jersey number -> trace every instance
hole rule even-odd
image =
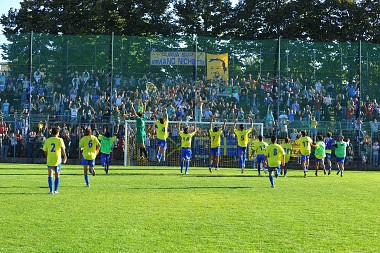
[[[166,130],[165,126],[163,129],[162,127],[162,132],[167,132],[164,130]]]
[[[88,147],[91,148],[92,148],[93,144],[91,139],[88,143]]]
[[[215,141],[215,136],[212,136],[212,141]]]
[[[188,137],[184,137],[183,140],[185,141],[189,141],[190,138]]]
[[[306,147],[308,146],[308,141],[304,141],[306,142],[302,142],[305,148]]]
[[[276,156],[278,152],[277,149],[274,149],[273,151],[273,155]]]
[[[57,146],[53,143],[51,143],[51,147],[52,147],[50,151],[51,152],[56,152],[55,147]]]
[[[244,136],[241,136],[241,140],[244,141],[245,137],[244,139]]]

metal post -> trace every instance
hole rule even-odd
[[[360,116],[361,110],[360,102],[361,104],[361,89],[362,91],[361,82],[361,61],[362,53],[361,55],[362,48],[361,39],[359,42],[359,74],[357,87],[356,87],[358,91],[357,97],[358,99],[358,109],[359,111],[357,115],[357,123],[359,124],[358,139],[358,154],[357,169],[361,168],[360,167],[361,146],[360,143],[361,139],[365,136],[362,136],[362,129],[361,131],[362,126],[360,122],[361,118]]]
[[[33,31],[31,31],[30,40],[30,72],[29,89],[29,119],[28,117],[29,129],[30,129],[31,124],[30,120],[31,116],[32,102],[32,92],[31,87],[32,89],[33,73],[33,38]]]
[[[279,120],[279,107],[281,91],[281,72],[280,74],[281,68],[281,39],[279,36],[278,41],[278,80],[277,99],[277,125],[275,129],[276,129],[276,134],[275,132],[276,137],[278,137],[279,125],[280,121]]]
[[[194,121],[196,121],[197,115],[196,116],[197,98],[197,51],[198,53],[197,49],[198,45],[197,36],[195,33],[195,55],[196,55],[195,59],[195,63],[194,78],[194,116]]]

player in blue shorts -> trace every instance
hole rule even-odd
[[[226,120],[224,120],[223,128],[219,130],[217,126],[216,125],[213,129],[212,126],[213,119],[211,117],[210,123],[210,127],[209,131],[210,137],[210,157],[209,172],[211,173],[212,171],[213,161],[215,161],[215,170],[219,170],[220,153],[221,137],[222,134],[226,126]]]
[[[182,174],[184,165],[185,165],[186,169],[185,170],[185,174],[186,174],[190,173],[188,171],[191,158],[192,154],[191,146],[192,138],[195,135],[196,131],[196,126],[194,123],[194,128],[193,132],[189,132],[189,129],[187,125],[183,130],[184,131],[180,131],[180,122],[178,122],[178,126],[179,134],[181,138],[181,150],[180,167],[180,171]]]
[[[337,173],[337,175],[341,174],[341,178],[343,176],[344,168],[344,163],[346,155],[346,148],[348,147],[349,143],[344,141],[344,137],[342,134],[339,138],[339,141],[335,144],[335,148],[336,162],[338,163],[339,169]]]
[[[59,133],[59,128],[52,128],[52,132],[51,132],[53,136],[47,139],[44,144],[43,149],[47,158],[48,176],[49,194],[58,193],[58,190],[60,182],[61,162],[66,163],[67,158],[65,150],[65,145],[62,138],[58,137]],[[53,190],[53,173],[55,174],[54,191]],[[62,155],[63,157],[63,162],[62,159]]]
[[[156,158],[159,164],[161,161],[165,161],[165,152],[167,147],[168,129],[168,123],[169,125],[167,109],[165,107],[165,112],[166,116],[165,118],[163,117],[159,118],[159,120],[156,119],[157,132],[156,137],[157,135],[157,147]]]
[[[325,144],[326,160],[327,164],[328,174],[329,176],[331,174],[332,164],[332,152],[333,146],[335,142],[333,138],[332,137],[332,133],[328,131],[327,136],[325,139]],[[324,170],[324,174],[326,174],[326,170]]]
[[[81,149],[82,153],[82,163],[84,171],[84,177],[86,184],[87,187],[91,186],[90,185],[88,175],[88,170],[92,171],[92,175],[95,176],[96,174],[94,167],[95,165],[95,159],[98,153],[99,153],[100,145],[99,141],[97,137],[93,135],[90,127],[87,127],[84,131],[85,136],[81,138],[80,142],[79,143],[79,148]]]
[[[269,144],[263,141],[263,136],[259,135],[258,138],[259,141],[255,143],[254,144],[252,154],[255,154],[256,156],[256,161],[258,169],[258,174],[260,177],[261,173],[261,169],[262,165],[264,167],[265,155],[266,151],[265,150],[268,145]],[[266,168],[264,168],[264,172],[266,172],[265,169]]]
[[[273,173],[274,171],[276,178],[277,176],[282,164],[283,167],[285,164],[285,156],[286,154],[284,150],[280,145],[276,143],[278,141],[277,140],[276,136],[271,136],[271,144],[270,144],[266,147],[266,151],[265,158],[267,162],[268,166],[269,178],[271,185],[272,188],[274,188],[274,179],[272,175],[272,171]]]
[[[236,128],[237,123],[237,119],[236,118],[234,124],[233,128],[234,132],[236,135],[238,143],[238,155],[240,158],[239,163],[242,175],[244,171],[246,159],[247,146],[249,141],[249,133],[251,133],[253,129],[253,122],[251,118],[249,118],[250,125],[250,129],[244,129],[244,125],[240,123],[239,129]]]

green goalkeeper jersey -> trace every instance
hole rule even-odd
[[[114,141],[115,143],[116,137],[116,136],[108,138],[104,136],[100,135],[98,137],[99,141],[100,139],[101,149],[101,153],[105,154],[109,154],[112,152],[112,148]]]

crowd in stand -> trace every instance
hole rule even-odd
[[[380,110],[375,97],[365,96],[358,100],[359,91],[355,79],[345,81],[341,84],[336,80],[320,80],[312,81],[300,76],[281,79],[279,91],[274,93],[273,84],[278,82],[268,74],[266,77],[249,75],[245,77],[236,76],[227,81],[215,81],[211,82],[201,78],[195,82],[179,75],[162,78],[155,74],[147,74],[140,77],[115,75],[112,84],[112,101],[111,103],[110,85],[108,81],[108,72],[89,70],[71,72],[66,75],[52,75],[41,70],[35,70],[31,83],[26,75],[20,74],[14,77],[8,72],[0,83],[0,100],[1,118],[4,122],[11,114],[26,119],[31,115],[48,115],[51,122],[65,122],[69,135],[76,135],[78,123],[90,125],[94,128],[102,129],[103,125],[111,122],[113,132],[122,135],[122,124],[124,119],[132,119],[130,105],[134,104],[136,111],[141,110],[143,102],[147,103],[146,117],[153,120],[156,115],[161,115],[166,107],[170,121],[181,120],[209,121],[211,117],[216,121],[231,120],[247,121],[250,117],[255,122],[265,122],[266,134],[271,135],[275,125],[273,112],[277,106],[275,100],[279,94],[280,124],[278,130],[288,136],[288,128],[300,126],[299,121],[305,126],[316,127],[315,121],[345,121],[348,128],[354,128],[356,115],[360,108],[362,121],[371,122],[371,126],[377,133]],[[36,138],[44,133],[40,125],[35,129],[29,129],[25,119],[18,128],[5,130],[11,126],[0,128],[2,144],[13,135],[33,141],[34,137],[29,137],[34,130]]]

